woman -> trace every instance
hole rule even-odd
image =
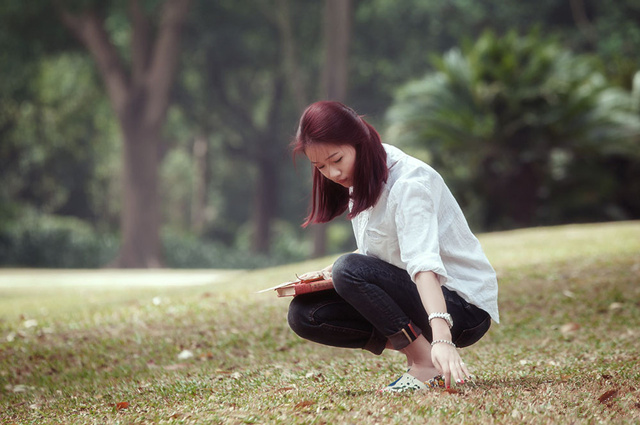
[[[473,344],[486,333],[492,320],[499,322],[496,277],[475,236],[471,232],[460,208],[438,173],[426,164],[381,141],[375,129],[352,110],[341,103],[324,101],[311,104],[302,115],[293,147],[294,155],[305,154],[314,167],[311,209],[304,225],[327,222],[349,210],[358,249],[355,253],[345,255],[324,270],[332,273],[335,289],[297,296],[290,304],[288,319],[291,328],[301,337],[326,345],[364,349],[378,355],[387,347],[406,354],[408,371],[381,391],[401,391],[441,386],[450,387],[452,381],[462,383],[471,376],[456,348]]]

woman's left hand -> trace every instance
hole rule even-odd
[[[462,383],[471,376],[465,364],[462,360],[456,348],[451,345],[444,343],[437,343],[432,346],[431,355],[432,361],[434,365],[444,377],[446,388],[450,388],[451,382]]]

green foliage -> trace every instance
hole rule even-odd
[[[405,85],[398,91],[395,103],[388,113],[390,139],[401,144],[419,145],[429,149],[435,166],[443,173],[465,205],[474,206],[471,215],[476,224],[486,229],[499,227],[526,226],[560,217],[576,219],[606,219],[606,216],[572,216],[561,201],[569,193],[577,193],[575,208],[588,208],[602,202],[616,182],[608,173],[601,158],[614,155],[636,155],[640,123],[628,93],[609,84],[601,72],[599,64],[594,57],[575,55],[561,47],[556,41],[540,36],[539,31],[534,31],[523,37],[511,32],[502,38],[488,31],[473,44],[467,44],[463,51],[455,49],[433,60],[436,71]],[[600,168],[598,175],[576,174],[578,170],[594,169],[583,165],[585,160]],[[589,199],[578,198],[595,190],[600,194]]]
[[[166,266],[170,268],[195,268],[248,269],[263,267],[274,264],[274,260],[268,256],[254,254],[247,250],[241,250],[228,247],[220,243],[203,240],[187,233],[165,230],[162,235]]]
[[[95,219],[99,212],[102,224],[113,218],[118,204],[118,192],[115,188],[118,182],[117,163],[119,159],[117,145],[118,132],[115,128],[111,111],[96,81],[91,63],[82,55],[69,53],[40,60],[31,87],[33,95],[23,101],[10,97],[0,99],[0,109],[5,121],[0,123],[6,130],[2,135],[3,142],[0,146],[0,176],[4,184],[0,187],[0,199],[29,204],[46,213],[72,214],[87,219]]]
[[[627,95],[610,86],[607,79],[628,90],[640,64],[636,53],[640,48],[639,10],[636,0],[609,2],[584,0],[587,27],[578,27],[570,3],[551,0],[520,2],[457,0],[374,0],[354,2],[348,102],[379,126],[398,86],[431,70],[439,72],[432,89],[421,88],[443,107],[430,123],[443,142],[436,149],[434,136],[430,140],[428,156],[447,177],[478,229],[517,226],[491,189],[508,180],[525,163],[533,164],[532,176],[538,175],[534,224],[636,217],[640,216],[638,143],[620,136],[621,125],[602,127],[602,122],[627,121],[620,101]],[[285,151],[300,111],[287,70],[283,35],[278,26],[289,13],[298,75],[308,103],[319,97],[322,62],[322,3],[315,0],[266,1],[247,9],[245,2],[196,0],[184,31],[180,70],[163,134],[168,142],[162,172],[163,215],[169,228],[190,233],[194,167],[188,157],[194,136],[207,138],[210,147],[206,217],[202,236],[225,247],[237,245],[254,214],[252,206],[261,158],[278,171],[274,235],[280,234],[280,220],[297,225],[305,214],[309,184],[304,162],[294,171]],[[54,6],[61,5],[75,13],[94,6],[105,18],[105,29],[124,61],[129,63],[132,37],[127,1],[70,0],[42,1],[4,0],[0,12],[0,217],[18,205],[28,204],[44,213],[79,216],[98,228],[116,232],[121,204],[121,170],[120,133],[89,55],[60,23]],[[476,39],[486,27],[498,34],[473,51],[472,45],[431,63],[428,58],[461,45],[462,38]],[[284,232],[291,236],[274,237],[273,257],[286,258],[294,248],[306,244],[296,232]],[[555,46],[539,47],[548,39],[531,37],[515,42],[508,29],[525,32],[537,24],[545,34],[556,34]],[[329,243],[343,250],[352,239],[344,229],[332,232]],[[154,22],[163,0],[144,0],[139,2]],[[526,149],[514,149],[505,141],[510,133],[521,135],[524,127],[529,134],[521,139]],[[597,53],[605,62],[572,54],[567,51]],[[595,97],[600,98],[590,114],[583,113]],[[416,144],[411,150],[425,152],[425,146]],[[480,76],[493,83],[479,84]],[[279,112],[269,120],[269,110]]]
[[[119,244],[118,238],[112,234],[97,231],[87,223],[77,218],[45,215],[19,209],[15,205],[10,209],[8,205],[0,211],[4,219],[0,231],[0,267],[69,268],[100,268],[108,265],[115,257]],[[298,239],[291,231],[290,224],[280,223],[273,253],[269,256],[252,253],[250,249],[237,248],[199,238],[183,231],[164,230],[162,236],[166,265],[171,268],[249,269],[271,266],[305,258],[310,250],[309,243]]]
[[[76,218],[49,216],[29,212],[18,221],[6,222],[0,228],[0,266],[19,267],[76,268],[96,268],[106,265],[115,255],[118,244],[117,239],[110,235],[96,232],[90,225]]]

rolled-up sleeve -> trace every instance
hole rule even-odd
[[[442,188],[437,181],[430,179],[425,182],[416,180],[398,181],[394,186],[389,196],[390,205],[395,214],[395,221],[401,260],[412,279],[415,283],[417,273],[425,271],[431,271],[438,275],[440,284],[444,284],[448,278],[440,253],[438,221],[438,210]]]

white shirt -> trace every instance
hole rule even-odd
[[[496,274],[484,253],[477,238],[472,233],[460,207],[441,177],[432,167],[392,146],[384,144],[387,155],[387,165],[389,169],[389,177],[376,204],[356,216],[352,221],[357,246],[360,253],[378,258],[407,271],[414,282],[418,273],[422,271],[434,271],[442,285],[456,292],[468,302],[488,312],[494,321],[499,322],[497,299],[498,289]]]

